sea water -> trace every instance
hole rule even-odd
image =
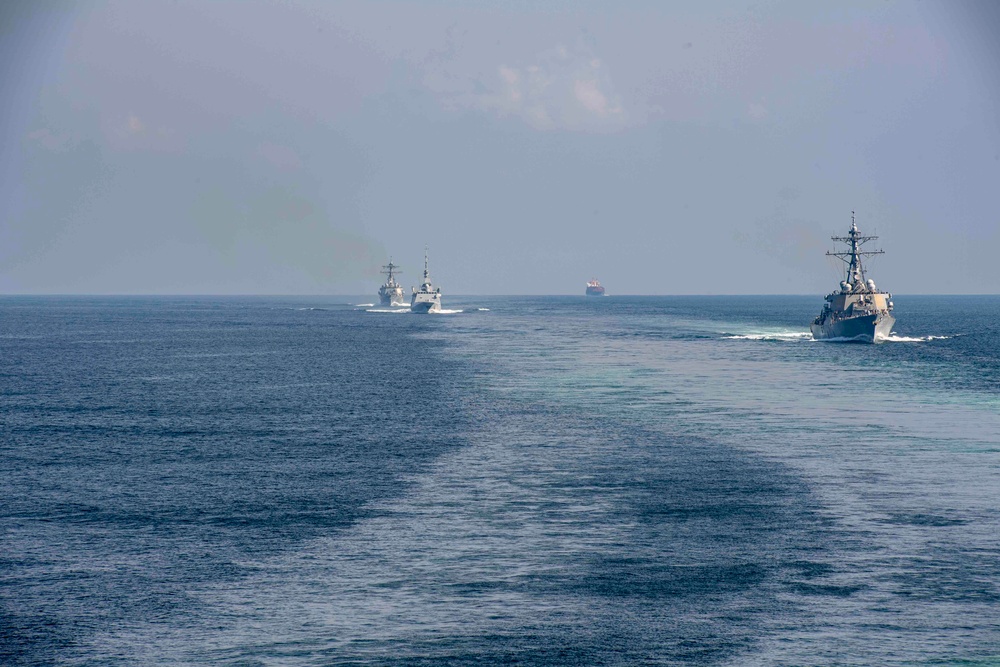
[[[345,298],[2,297],[0,311],[0,665],[607,665],[666,664],[771,665],[1000,665],[1000,297],[898,296],[894,336],[880,345],[813,342],[807,324],[823,304],[817,297],[447,297],[448,313],[425,316]]]

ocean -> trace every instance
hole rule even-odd
[[[895,296],[897,324],[891,339],[880,346],[811,341],[807,325],[823,306],[821,296],[607,297],[445,297],[445,314],[418,316],[339,297],[0,297],[0,665],[581,665],[1000,665],[1000,296]]]

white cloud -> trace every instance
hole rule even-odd
[[[453,111],[473,109],[505,117],[519,118],[528,125],[539,130],[565,130],[585,132],[606,132],[621,129],[629,119],[611,81],[610,71],[604,61],[593,53],[592,39],[582,35],[574,48],[559,44],[522,61],[497,60],[498,52],[487,56],[495,60],[476,63],[477,58],[468,54],[474,47],[464,45],[459,40],[413,63],[421,69],[420,80],[443,108]]]
[[[528,124],[538,129],[558,129],[584,131],[598,131],[620,128],[625,122],[624,110],[614,91],[609,73],[602,60],[592,55],[588,46],[582,43],[574,52],[562,44],[540,54],[531,63],[518,67],[505,64],[496,68],[496,79],[477,82],[479,88],[489,91],[472,97],[470,104],[503,115],[518,115]]]
[[[747,110],[747,114],[752,118],[758,120],[762,119],[768,115],[769,111],[763,104],[757,103],[750,103]]]
[[[139,134],[143,132],[145,128],[144,124],[135,114],[129,114],[127,121],[127,131],[131,134]]]
[[[574,89],[575,97],[583,107],[602,117],[607,116],[610,112],[606,96],[601,92],[598,80],[579,80],[575,82]]]
[[[517,71],[511,68],[504,66],[499,66],[499,73],[502,79],[509,85],[514,86],[519,82],[520,77]]]
[[[517,70],[504,66],[500,66],[497,70],[502,81],[506,86],[504,97],[509,104],[516,107],[521,101],[523,97],[520,88],[521,76]]]

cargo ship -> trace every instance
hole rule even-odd
[[[605,289],[597,279],[593,279],[587,282],[586,291],[586,296],[605,296]]]

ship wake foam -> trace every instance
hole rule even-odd
[[[769,332],[754,332],[742,334],[734,334],[724,333],[722,337],[725,339],[734,340],[777,341],[795,341],[811,339],[812,335],[810,332],[792,331],[773,331]]]
[[[901,336],[891,333],[888,336],[878,339],[889,342],[926,342],[934,340],[945,340],[953,337],[954,336],[938,335],[939,336],[932,335],[919,337]]]
[[[374,313],[409,313],[412,311],[408,305],[400,308],[370,308],[365,310],[365,312]],[[465,312],[461,309],[440,309],[442,310],[432,311],[425,314],[456,314]]]

